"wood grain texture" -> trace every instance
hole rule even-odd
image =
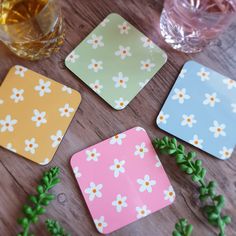
[[[40,223],[32,228],[36,235],[43,236],[47,234],[43,226],[44,217],[51,217],[58,220],[75,236],[83,236],[98,235],[82,196],[69,165],[69,160],[74,153],[103,140],[115,134],[136,126],[141,126],[146,129],[151,138],[162,137],[165,133],[157,128],[155,124],[155,119],[183,64],[189,59],[193,59],[210,67],[236,80],[236,24],[232,25],[223,35],[209,46],[201,53],[193,55],[188,55],[173,50],[164,43],[158,30],[159,18],[162,7],[163,1],[149,0],[69,0],[61,2],[66,24],[66,39],[64,45],[59,52],[48,59],[35,62],[28,62],[14,56],[1,44],[0,49],[0,81],[2,81],[10,67],[16,64],[20,64],[77,90],[82,94],[82,102],[52,162],[46,167],[39,166],[1,148],[0,153],[0,236],[14,236],[20,230],[16,223],[16,219],[21,216],[21,208],[41,176],[43,170],[55,165],[61,168],[61,183],[52,191],[57,195],[57,199],[48,207],[47,214],[41,218]],[[64,63],[65,57],[81,40],[85,38],[98,23],[111,12],[119,13],[148,36],[168,53],[168,60],[166,64],[130,104],[124,111],[115,111],[104,102],[83,83],[65,68]],[[149,216],[118,231],[111,234],[113,236],[170,236],[175,223],[179,217],[186,217],[195,227],[194,235],[216,235],[216,230],[209,226],[199,210],[200,203],[197,201],[196,188],[192,181],[181,173],[171,158],[160,155],[161,161],[176,191],[177,199],[173,205]],[[233,222],[227,229],[227,236],[236,236],[236,152],[229,161],[220,161],[186,144],[188,148],[194,149],[203,161],[205,166],[208,170],[207,179],[216,179],[219,185],[219,192],[224,194],[228,200],[224,212],[232,216]]]

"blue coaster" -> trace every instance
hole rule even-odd
[[[222,160],[228,159],[231,155],[236,144],[236,81],[228,78],[211,69],[204,66],[193,61],[190,61],[185,64],[176,81],[170,93],[157,118],[157,124],[159,128],[193,145]]]

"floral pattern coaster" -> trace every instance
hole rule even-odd
[[[224,160],[230,157],[236,144],[236,127],[235,123],[236,119],[236,81],[226,77],[220,74],[215,71],[193,61],[189,61],[184,66],[157,118],[157,125],[162,129],[170,133],[220,159]]]
[[[167,55],[147,37],[140,32],[133,26],[120,16],[114,13],[109,15],[68,55],[65,61],[67,67],[101,97],[115,109],[120,110],[126,107],[129,103],[150,80],[165,63],[167,59]]]
[[[0,88],[0,145],[5,148],[41,165],[48,164],[52,159],[81,101],[81,97],[78,92],[57,82],[21,66],[13,66],[10,70]]]
[[[90,147],[73,155],[71,161],[71,165],[76,178],[97,229],[101,233],[107,234],[141,218],[146,216],[169,205],[174,201],[175,195],[174,191],[163,168],[159,159],[145,130],[141,127],[137,127],[117,135],[98,144]]]

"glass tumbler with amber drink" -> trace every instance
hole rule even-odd
[[[36,60],[50,56],[54,52],[58,51],[64,40],[64,28],[62,15],[58,0],[0,0],[0,40],[14,53],[20,57],[31,60]]]

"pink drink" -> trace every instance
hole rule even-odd
[[[167,43],[171,45],[175,49],[188,53],[192,53],[201,51],[209,42],[217,37],[220,33],[226,29],[236,16],[236,0],[165,0],[164,8],[161,15],[160,24],[161,33]]]

